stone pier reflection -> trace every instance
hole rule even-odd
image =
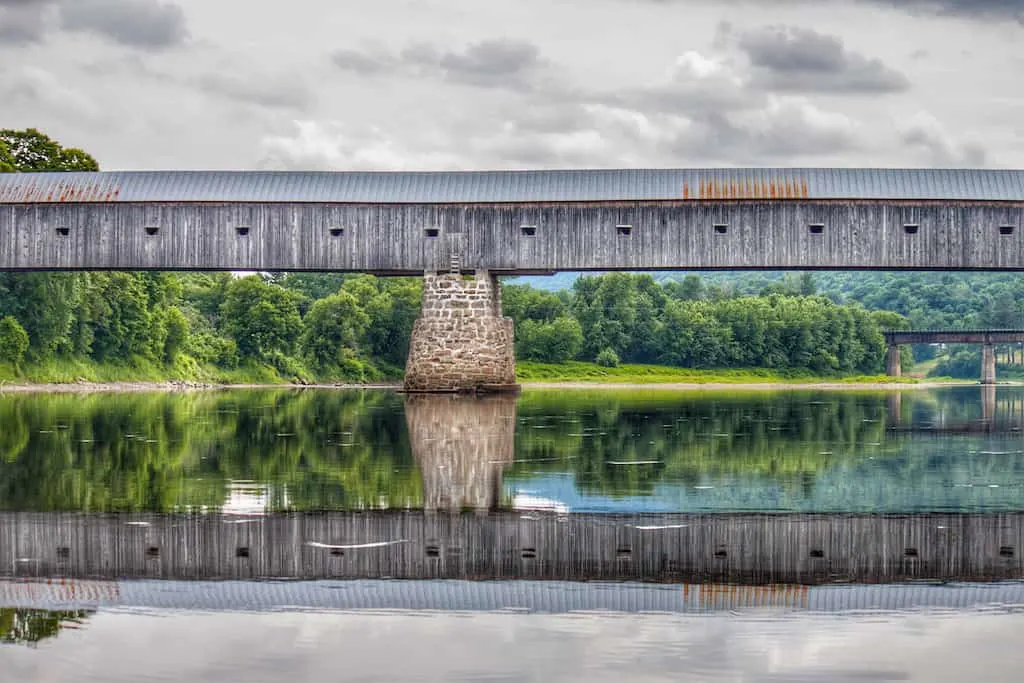
[[[502,471],[514,461],[514,437],[516,422],[516,397],[507,393],[480,397],[446,394],[414,394],[406,396],[405,411],[412,453],[422,473],[424,489],[424,508],[429,511],[443,510],[456,511],[465,509],[490,510],[502,504]]]

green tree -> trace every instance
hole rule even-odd
[[[177,356],[187,345],[189,341],[189,326],[188,321],[180,308],[173,306],[166,310],[165,317],[166,337],[163,350],[163,358],[166,363],[172,364]]]
[[[99,167],[95,159],[84,151],[76,148],[65,148],[45,134],[33,128],[22,130],[0,129],[0,141],[7,149],[7,155],[12,159],[15,170],[23,172],[83,171],[98,171]]]
[[[29,347],[29,338],[27,333],[14,316],[9,315],[0,320],[0,360],[17,366],[22,362]]]
[[[269,284],[257,275],[234,279],[227,287],[224,301],[221,307],[221,320],[224,331],[236,342],[239,354],[246,357],[257,358],[272,352],[291,353],[303,326],[297,304],[298,298],[296,294],[276,285]]]
[[[346,361],[356,353],[358,343],[370,321],[370,317],[360,307],[355,297],[347,292],[342,291],[337,294],[316,301],[309,310],[304,321],[304,327],[300,340],[300,347],[303,354],[317,371],[330,374],[338,371]]]
[[[524,359],[550,363],[562,363],[576,358],[583,346],[583,335],[581,326],[573,317],[561,316],[550,322],[540,322],[533,320],[526,320],[522,325],[517,343],[520,358]]]
[[[13,172],[16,170],[14,157],[10,153],[5,143],[0,139],[0,172]]]

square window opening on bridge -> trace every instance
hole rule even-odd
[[[626,237],[631,236],[633,229],[633,225],[623,224],[618,224],[616,228],[617,235]]]
[[[144,229],[148,236],[156,236],[159,232],[159,227],[155,226],[146,226]]]
[[[1001,225],[999,228],[1000,235],[1008,236],[1014,234],[1016,226],[1012,225]]]
[[[68,236],[70,231],[70,227],[56,227],[56,233],[60,236]]]
[[[537,230],[537,225],[522,225],[520,228],[522,235],[528,237],[535,237]]]
[[[728,230],[728,224],[724,223],[715,223],[713,226],[714,232],[717,234],[726,234]]]
[[[249,236],[250,228],[246,226],[236,226],[235,229],[237,235],[242,237]]]
[[[905,233],[910,235],[918,233],[920,225],[916,223],[904,223],[903,228]]]
[[[822,234],[824,231],[824,227],[825,227],[823,223],[812,223],[808,225],[808,229],[810,234]]]
[[[440,232],[439,228],[433,227],[435,228],[426,228],[424,231],[425,236],[428,238],[435,238],[439,236]]]

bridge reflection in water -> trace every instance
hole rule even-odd
[[[961,417],[950,417],[940,411],[924,421],[918,416],[904,414],[903,406],[903,392],[895,391],[887,395],[887,426],[890,431],[899,432],[946,434],[971,433],[1003,433],[1010,434],[1024,432],[1024,398],[1018,393],[1003,395],[997,394],[997,386],[988,384],[979,386],[981,414],[974,419],[965,420]]]
[[[0,515],[0,567],[3,575],[22,577],[201,579],[333,579],[337,578],[615,580],[687,583],[720,582],[755,585],[782,583],[809,585],[839,582],[873,583],[918,580],[983,581],[1024,577],[1024,513],[876,515],[814,514],[771,514],[573,515],[505,513],[448,515],[389,511],[357,513],[286,513],[247,518],[218,515],[90,515],[47,513],[9,513]]]
[[[565,514],[533,510],[503,510],[502,470],[513,463],[517,400],[510,396],[472,397],[419,395],[407,397],[405,413],[413,456],[423,474],[425,510],[251,514],[170,514],[0,513],[0,604],[54,609],[105,604],[246,608],[283,606],[375,608],[490,609],[517,605],[526,609],[730,609],[754,606],[831,609],[931,604],[953,607],[989,601],[1024,603],[1024,550],[1024,512],[985,514]],[[1024,410],[1019,394],[1000,401],[994,386],[982,387],[981,420],[930,414],[927,422],[905,413],[898,393],[889,402],[889,429],[908,432],[985,431],[1019,432]],[[1001,582],[990,591],[975,585],[969,593],[920,587],[919,582]],[[646,582],[655,586],[566,582]],[[267,579],[301,580],[281,584]]]

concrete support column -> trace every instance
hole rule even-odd
[[[891,344],[888,348],[886,363],[886,374],[893,377],[900,377],[902,374],[900,354],[900,346],[896,344]]]
[[[987,384],[982,386],[981,390],[982,416],[983,423],[991,428],[995,422],[996,404],[996,388],[994,384]]]
[[[425,274],[422,312],[413,329],[403,388],[409,392],[462,392],[516,389],[513,331],[513,321],[502,314],[499,282],[494,276],[485,271],[478,271],[475,276],[446,273],[429,273]]]
[[[514,433],[516,425],[516,396],[508,394],[479,397],[455,395],[418,394],[405,397],[405,413],[412,453],[422,473],[424,489],[424,508],[429,511],[491,510],[501,506],[503,494],[502,473],[514,461]]]
[[[995,384],[996,380],[996,366],[994,345],[990,343],[985,343],[982,347],[982,366],[981,371],[982,375],[981,380],[981,384]]]

